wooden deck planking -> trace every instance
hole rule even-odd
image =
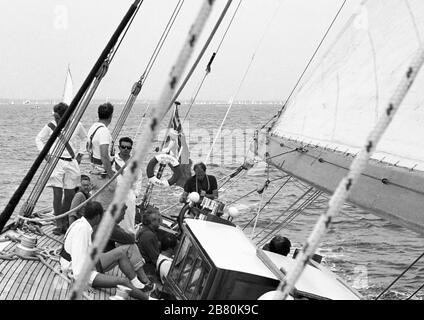
[[[0,299],[33,300],[42,300],[46,299],[50,300],[67,299],[71,288],[71,285],[54,272],[38,261],[30,260],[14,259],[16,260],[0,260]],[[102,300],[107,299],[116,292],[116,288],[102,289],[96,289],[90,288],[91,293],[88,295],[95,300]],[[37,236],[37,248],[57,248],[61,246],[60,243],[46,236]],[[63,240],[63,235],[59,236],[51,234],[54,226],[43,226],[43,231],[50,236],[58,240]],[[110,270],[107,274],[124,277],[124,276],[117,265],[114,269]],[[16,243],[12,242],[3,250],[7,252],[14,252]],[[58,269],[59,264],[56,260],[46,260],[53,268]]]
[[[48,271],[46,275],[45,275],[43,279],[45,284],[43,288],[44,289],[39,292],[39,296],[34,299],[38,300],[51,300],[53,293],[51,289],[52,283],[56,275],[54,272],[49,269],[48,270]]]
[[[26,283],[25,284],[24,288],[20,297],[16,297],[16,299],[23,300],[27,300],[34,286],[36,287],[39,284],[35,281],[40,274],[41,273],[44,266],[40,263],[34,263],[34,268],[31,270],[30,275]]]
[[[20,293],[23,289],[24,285],[25,284],[23,280],[27,275],[31,266],[35,263],[31,260],[25,260],[24,266],[23,267],[21,271],[17,274],[16,278],[13,283],[13,284],[8,293],[6,297],[6,300],[12,300],[16,293]]]
[[[5,300],[9,293],[19,274],[24,267],[25,267],[26,263],[22,263],[22,260],[16,260],[16,268],[13,268],[9,269],[13,272],[9,272],[8,277],[7,275],[7,280],[0,296],[0,300]]]
[[[40,267],[40,271],[36,276],[34,280],[34,284],[31,288],[30,292],[28,293],[27,300],[35,300],[35,297],[37,293],[41,290],[40,288],[44,287],[45,283],[42,280],[46,274],[46,273],[50,271],[50,270],[41,263],[37,263]]]

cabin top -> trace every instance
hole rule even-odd
[[[240,228],[197,219],[186,219],[185,223],[217,268],[252,274],[273,279],[278,279],[261,260],[257,257],[255,245],[251,242]],[[296,290],[331,299],[359,299],[356,295],[340,282],[329,272],[307,265],[305,270],[296,285]],[[294,265],[294,259],[266,251],[264,251],[277,267],[289,271]]]

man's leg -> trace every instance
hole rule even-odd
[[[118,285],[122,285],[128,287],[132,289],[133,290],[129,293],[131,297],[142,300],[148,300],[150,296],[146,293],[134,287],[129,280],[124,278],[98,273],[95,278],[92,284],[93,287],[102,288],[112,288],[117,286]]]
[[[127,245],[128,247],[127,254],[130,261],[139,279],[145,284],[149,283],[151,281],[150,280],[147,276],[144,271],[143,266],[145,262],[141,255],[141,254],[137,245],[135,244],[131,244],[133,245]]]
[[[52,187],[53,189],[53,205],[54,215],[57,216],[61,214],[62,212],[62,200],[63,192],[62,188],[56,187]],[[55,219],[56,227],[53,231],[53,233],[59,235],[62,233],[63,223],[63,219]]]
[[[120,269],[125,275],[128,279],[132,280],[132,279],[136,278],[136,274],[127,255],[126,247],[122,246],[101,254],[100,260],[102,268],[105,272],[110,270],[118,264]]]
[[[71,204],[73,199],[75,195],[75,190],[73,189],[64,189],[64,196],[63,203],[62,207],[63,213],[68,212],[70,209]],[[67,227],[68,229],[68,217],[64,217],[65,218],[62,218],[62,225],[66,231]]]
[[[80,185],[81,177],[81,173],[77,162],[74,158],[72,161],[65,163],[63,167],[64,173],[63,182],[64,196],[63,203],[62,207],[63,213],[68,212],[70,209],[72,201],[75,195],[75,191]],[[69,225],[68,217],[63,218],[63,225],[66,230]]]

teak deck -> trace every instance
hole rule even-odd
[[[71,285],[60,276],[39,261],[19,259],[7,260],[0,258],[0,300],[63,300],[68,299]],[[91,288],[86,292],[89,297],[94,300],[104,300],[115,294],[115,289],[95,289]],[[61,243],[46,236],[37,236],[37,248],[48,248],[55,249],[61,247]],[[64,235],[58,236],[52,234],[53,225],[49,225],[42,228],[45,233],[55,239],[62,241]],[[2,253],[14,253],[16,242],[8,242],[4,248]],[[48,258],[47,263],[59,272],[60,268],[59,262]],[[106,274],[122,275],[118,267],[115,268]]]

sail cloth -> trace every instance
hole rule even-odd
[[[316,64],[287,104],[285,109],[273,128],[272,133],[278,136],[355,154],[365,142],[366,137],[387,105],[389,100],[417,50],[424,42],[424,0],[371,0],[362,2],[357,11],[347,23],[330,48]],[[373,158],[390,164],[424,171],[424,75],[421,71],[394,119],[379,144]]]
[[[62,101],[68,105],[70,105],[72,101],[73,97],[73,83],[71,74],[69,66],[68,66],[66,78],[64,88],[63,94]]]
[[[179,116],[178,108],[175,104],[174,109],[170,123],[170,129],[177,131],[178,135],[176,142],[171,149],[172,154],[177,158],[180,164],[181,175],[175,184],[183,188],[187,179],[191,177],[191,168],[192,162],[190,158],[189,159],[190,154],[186,139]]]

